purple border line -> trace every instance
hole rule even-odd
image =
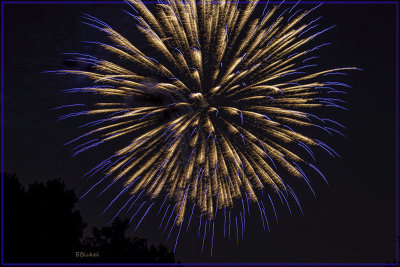
[[[4,89],[4,34],[4,6],[2,1],[1,8],[1,16],[2,20],[1,27],[1,79],[1,89],[2,87],[1,94],[1,136],[1,198],[2,202],[1,211],[1,247],[1,260],[3,265],[4,253],[4,238],[3,240],[4,234],[4,220],[3,222],[4,214],[4,177]]]
[[[399,264],[399,216],[398,218],[399,212],[399,194],[398,189],[399,191],[398,176],[398,137],[399,134],[398,129],[398,113],[398,100],[399,76],[398,71],[399,73],[399,58],[398,60],[399,55],[398,51],[399,47],[399,5],[400,4],[396,3],[396,223],[396,235],[397,240],[396,259],[396,263]]]
[[[110,266],[183,266],[187,265],[194,266],[340,266],[338,265],[345,266],[396,266],[396,263],[5,263],[4,266],[62,266],[85,265]]]
[[[318,1],[312,2],[308,1],[300,2],[303,4],[317,4],[321,3],[330,4],[396,4],[396,223],[396,263],[5,263],[4,260],[4,207],[4,123],[4,5],[7,4],[123,4],[123,1],[93,1],[89,2],[75,1],[37,1],[33,2],[27,1],[5,1],[1,3],[2,25],[1,33],[2,49],[1,75],[2,79],[1,84],[2,89],[1,94],[1,147],[1,198],[2,202],[1,219],[1,264],[7,266],[65,266],[86,265],[109,266],[181,266],[185,265],[192,266],[241,266],[245,265],[250,266],[312,266],[397,266],[399,263],[399,215],[398,168],[398,118],[398,90],[399,80],[398,73],[399,69],[398,65],[399,29],[399,3],[396,1],[383,1],[379,2],[375,1],[334,1],[330,2]],[[147,1],[142,2],[149,4],[156,4],[159,2]],[[285,2],[285,4],[296,4],[297,2]],[[273,2],[271,0],[271,4],[281,3],[283,1]],[[259,1],[260,5],[268,2]]]
[[[125,1],[90,1],[86,2],[80,1],[5,1],[1,4],[125,4]],[[337,1],[301,1],[300,4],[394,4],[398,5],[398,2],[394,1]],[[270,2],[262,1],[257,2],[260,4],[270,3],[271,4],[279,4],[283,1],[272,1]],[[143,3],[150,4],[160,4],[156,1],[142,1]],[[299,3],[296,1],[286,1],[282,4],[294,4]],[[244,2],[244,1],[238,4],[246,4],[252,2]],[[209,1],[213,3],[218,3],[213,1]],[[196,2],[202,2],[201,0]]]

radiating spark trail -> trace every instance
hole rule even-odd
[[[91,118],[79,128],[88,131],[64,145],[80,142],[73,150],[73,156],[108,143],[116,145],[114,154],[87,172],[85,176],[103,173],[104,177],[87,191],[84,196],[108,177],[112,178],[100,195],[120,180],[122,186],[121,191],[103,211],[108,210],[124,192],[132,195],[113,219],[131,202],[127,214],[139,199],[140,204],[130,222],[146,203],[151,203],[137,225],[135,231],[153,206],[161,199],[157,215],[165,208],[159,228],[166,222],[164,233],[174,215],[167,239],[175,226],[180,227],[173,247],[175,251],[183,221],[187,221],[186,232],[195,213],[199,214],[198,238],[204,221],[203,248],[208,226],[211,236],[211,255],[214,241],[214,224],[219,210],[224,213],[224,235],[230,238],[231,224],[235,225],[237,244],[240,227],[243,237],[251,205],[257,203],[264,230],[270,227],[262,198],[266,192],[277,222],[277,213],[271,196],[278,197],[292,214],[287,197],[293,198],[303,212],[298,197],[287,183],[292,177],[306,182],[315,195],[305,171],[313,169],[328,183],[322,172],[308,160],[316,162],[318,146],[333,157],[340,156],[325,143],[314,137],[314,132],[332,137],[343,134],[344,126],[329,118],[319,118],[319,111],[346,110],[345,102],[339,96],[352,87],[342,81],[325,80],[358,68],[350,67],[323,69],[314,63],[318,58],[314,53],[331,43],[315,43],[319,36],[335,26],[318,29],[319,18],[310,21],[307,16],[320,5],[309,9],[299,8],[299,1],[288,8],[285,2],[262,6],[262,17],[257,18],[257,1],[251,1],[243,6],[237,1],[207,2],[185,1],[160,1],[150,10],[141,0],[126,0],[135,13],[126,12],[134,18],[138,32],[146,45],[139,46],[116,31],[108,24],[88,14],[84,14],[85,23],[106,35],[109,41],[88,43],[100,47],[113,57],[109,60],[80,53],[67,53],[76,61],[91,65],[87,70],[59,70],[52,73],[79,75],[92,81],[91,86],[64,90],[69,93],[85,93],[96,96],[93,104],[71,104],[53,108],[55,110],[85,109],[59,116],[59,120],[80,116]]]

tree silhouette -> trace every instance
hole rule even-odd
[[[15,175],[4,174],[4,179],[4,224],[5,262],[70,262],[75,253],[80,247],[80,240],[83,234],[83,230],[86,226],[79,212],[73,209],[77,201],[73,191],[67,189],[64,183],[59,180],[52,180],[45,183],[36,182],[30,185],[27,190],[21,185]]]
[[[23,187],[16,176],[4,173],[4,263],[41,263],[102,262],[115,263],[119,262],[132,263],[171,263],[175,262],[174,254],[168,251],[167,247],[161,245],[157,247],[153,246],[149,248],[146,239],[132,238],[125,235],[128,225],[128,220],[122,221],[117,218],[112,224],[101,229],[93,228],[92,236],[83,238],[83,231],[86,226],[79,211],[75,209],[77,199],[73,190],[69,190],[61,180],[53,180],[45,182],[36,182],[29,185],[27,189]]]
[[[118,217],[110,226],[105,227],[100,230],[97,228],[93,228],[92,236],[85,239],[83,243],[83,250],[99,254],[99,258],[93,257],[98,262],[117,262],[122,263],[135,262],[148,263],[152,262],[157,263],[175,263],[175,258],[173,253],[168,251],[167,247],[160,245],[156,247],[152,245],[148,249],[147,241],[136,237],[132,238],[125,235],[128,228],[128,220],[121,221]]]

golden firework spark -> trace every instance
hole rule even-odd
[[[137,15],[131,14],[150,49],[140,49],[119,33],[103,22],[87,14],[86,18],[91,25],[104,32],[110,40],[110,44],[96,43],[119,58],[109,61],[77,53],[75,60],[90,63],[92,67],[90,71],[72,70],[63,70],[59,72],[86,76],[94,81],[93,86],[69,90],[75,92],[90,92],[106,100],[94,104],[91,109],[66,115],[61,118],[82,115],[99,115],[103,118],[87,123],[95,128],[83,136],[102,136],[80,146],[76,153],[123,136],[132,138],[131,142],[115,152],[112,158],[117,161],[105,161],[100,165],[108,176],[114,177],[114,181],[124,180],[124,191],[136,194],[143,191],[151,199],[167,194],[168,198],[175,203],[175,225],[182,225],[189,202],[195,203],[202,215],[210,221],[214,219],[216,209],[233,208],[236,199],[246,198],[253,202],[258,202],[260,192],[266,190],[278,192],[291,190],[277,172],[278,168],[285,170],[293,176],[308,181],[299,165],[309,166],[319,172],[317,168],[292,149],[293,145],[300,146],[314,158],[311,147],[319,146],[333,154],[332,150],[324,143],[302,133],[302,129],[316,126],[328,132],[336,132],[328,123],[338,124],[331,120],[318,118],[308,112],[331,106],[341,108],[336,99],[330,96],[339,91],[331,87],[347,85],[335,82],[324,82],[322,77],[355,68],[350,67],[304,72],[315,67],[306,63],[314,58],[308,56],[319,47],[309,48],[308,44],[325,30],[310,34],[315,24],[303,22],[311,10],[294,11],[294,7],[281,12],[278,6],[274,6],[260,16],[255,15],[257,0],[240,6],[238,1],[205,2],[187,1],[161,1],[149,9],[142,1],[128,0]],[[158,96],[163,101],[154,101]]]

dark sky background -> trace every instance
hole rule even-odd
[[[176,258],[184,262],[391,262],[396,259],[396,4],[332,4],[326,3],[317,10],[312,17],[322,16],[321,26],[338,25],[320,37],[319,43],[332,42],[330,46],[323,48],[317,53],[322,66],[332,67],[355,66],[364,70],[351,72],[346,81],[354,87],[346,97],[348,112],[334,112],[334,119],[347,126],[346,139],[339,136],[325,139],[340,155],[342,159],[333,159],[326,153],[318,153],[317,165],[331,183],[328,187],[317,175],[313,181],[317,194],[317,199],[307,189],[297,191],[304,211],[304,217],[295,207],[292,217],[285,206],[277,205],[279,224],[270,219],[271,234],[263,232],[258,211],[253,209],[246,221],[246,233],[243,240],[238,241],[222,239],[221,225],[216,224],[216,230],[213,257],[210,257],[209,239],[206,239],[205,251],[201,254],[201,239],[197,240],[197,231],[180,236]],[[60,90],[70,88],[79,84],[79,78],[54,77],[42,71],[65,68],[65,52],[89,52],[97,56],[101,52],[80,41],[96,39],[100,36],[97,32],[80,23],[82,12],[101,18],[116,29],[128,34],[134,27],[133,21],[122,10],[128,7],[122,4],[51,4],[6,4],[4,8],[5,35],[4,66],[4,95],[5,109],[4,170],[9,173],[16,173],[24,184],[57,178],[61,178],[81,196],[93,182],[80,177],[108,155],[96,152],[84,153],[73,159],[69,148],[61,145],[81,134],[76,128],[79,124],[79,118],[57,122],[56,117],[63,114],[50,109],[57,106],[73,103],[78,98],[62,94]],[[78,207],[85,221],[91,226],[106,226],[112,215],[100,215],[111,198],[111,194],[98,198],[93,192],[80,201]],[[165,242],[166,235],[157,230],[160,219],[151,213],[144,221],[136,234],[156,244]],[[172,249],[175,237],[166,243]]]

